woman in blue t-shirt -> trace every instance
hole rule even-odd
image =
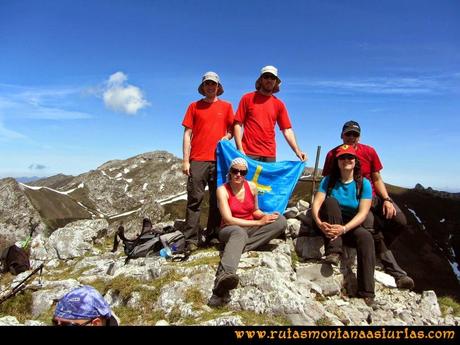
[[[370,210],[372,199],[372,188],[370,182],[361,176],[361,170],[355,149],[349,145],[342,145],[337,149],[331,174],[323,178],[314,199],[312,207],[312,216],[317,226],[322,232],[325,238],[326,257],[325,261],[338,266],[342,252],[342,241],[351,246],[356,247],[358,260],[357,274],[358,284],[358,296],[364,298],[368,305],[373,304],[375,285],[374,280],[375,256],[374,241],[371,232],[362,226]]]

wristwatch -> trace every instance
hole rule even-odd
[[[393,203],[393,200],[389,197],[385,198],[383,198],[384,203],[386,201],[387,201],[391,203]]]

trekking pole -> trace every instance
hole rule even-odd
[[[312,184],[311,193],[311,203],[313,203],[314,197],[316,177],[317,172],[318,168],[319,157],[320,157],[321,146],[317,146],[317,150],[316,157],[315,166],[313,174]]]
[[[12,297],[25,288],[25,282],[31,277],[39,271],[40,271],[40,280],[41,278],[41,272],[44,266],[43,262],[42,264],[35,269],[25,278],[11,290],[12,291],[5,296],[1,298],[0,299],[0,304],[1,304],[8,299]]]

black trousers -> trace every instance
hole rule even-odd
[[[365,223],[371,224],[365,221],[362,225],[349,231],[345,234],[332,241],[328,238],[318,229],[323,235],[325,239],[325,247],[326,255],[333,253],[341,254],[343,244],[357,249],[357,267],[358,295],[361,297],[375,297],[375,289],[374,272],[376,262],[374,240],[371,229],[364,227]],[[344,218],[338,202],[335,198],[327,197],[324,202],[320,210],[320,216],[321,220],[333,224],[345,224],[349,219]]]
[[[392,203],[396,210],[396,215],[390,219],[386,219],[383,213],[383,200],[377,196],[373,196],[371,211],[374,217],[373,222],[373,227],[378,233],[378,231],[382,232],[382,239],[384,236],[384,242],[380,248],[376,248],[378,254],[383,253],[387,251],[387,247],[389,247],[400,234],[402,232],[407,228],[407,218],[396,203]]]
[[[201,234],[200,220],[201,206],[205,191],[207,185],[209,189],[209,211],[208,215],[206,237],[210,237],[215,234],[220,225],[221,220],[221,216],[217,206],[217,199],[216,195],[217,181],[216,163],[212,161],[191,161],[190,166],[190,175],[187,184],[187,194],[188,192],[186,215],[186,225],[184,231],[185,239],[199,242]]]

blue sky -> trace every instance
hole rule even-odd
[[[231,102],[235,110],[242,95],[253,90],[260,68],[268,64],[278,66],[282,84],[279,96],[287,106],[299,144],[310,157],[308,165],[314,165],[317,145],[322,146],[321,167],[327,150],[338,144],[342,124],[351,118],[362,125],[362,142],[376,147],[384,166],[382,176],[386,182],[412,188],[416,183],[444,190],[460,191],[458,148],[460,144],[460,1],[329,1],[238,1],[84,1],[80,0],[32,1],[0,0],[0,177],[45,176],[61,173],[76,175],[92,169],[111,159],[124,159],[144,152],[162,149],[181,157],[182,118],[189,103],[199,98],[197,87],[203,73],[211,69],[220,75],[225,91],[222,98]],[[278,160],[294,160],[295,156],[282,137],[278,135]]]

